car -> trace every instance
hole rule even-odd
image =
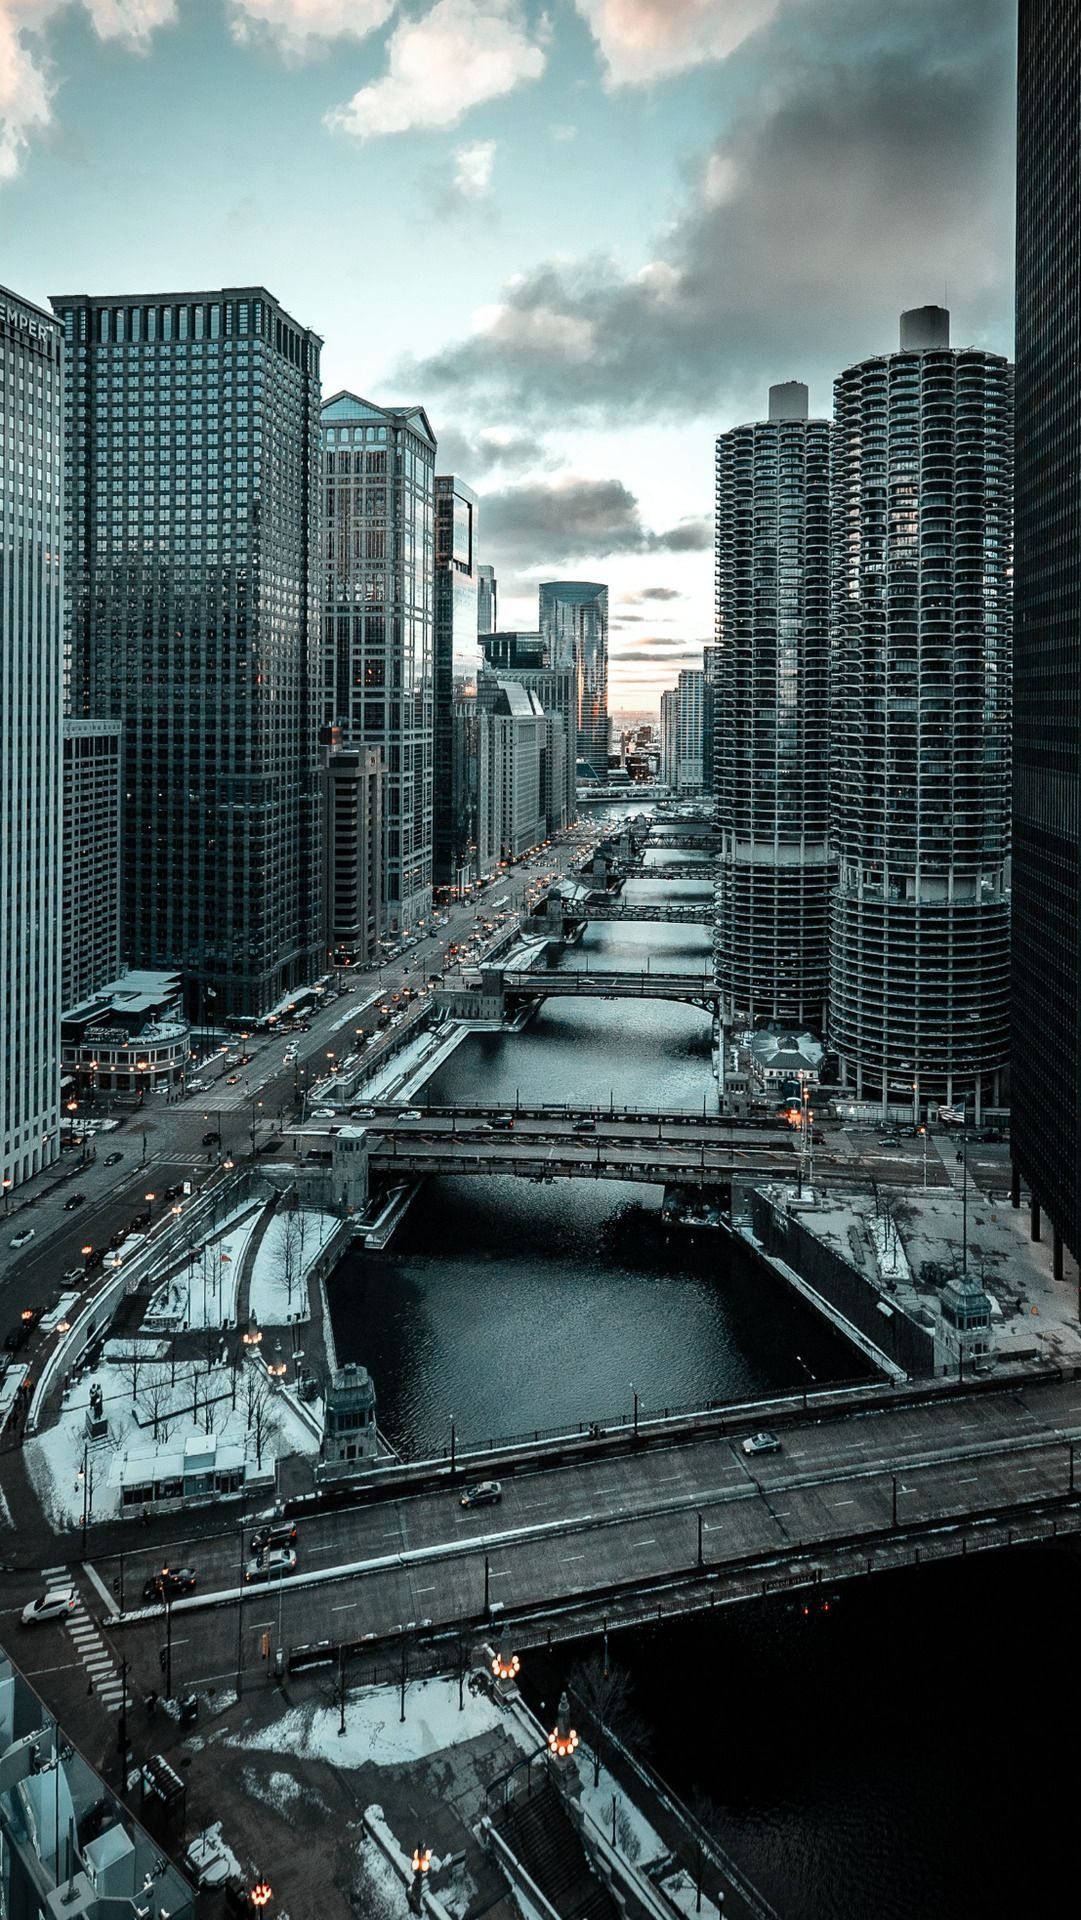
[[[325,1108],[314,1109],[312,1113],[312,1118],[329,1119],[333,1119],[336,1117],[335,1110]]]
[[[591,1133],[596,1131],[596,1122],[591,1119],[580,1119],[574,1123],[572,1131],[578,1134]]]
[[[35,1236],[35,1230],[32,1226],[18,1231],[11,1239],[9,1244],[12,1249],[18,1249],[28,1244]]]
[[[194,1591],[197,1585],[197,1577],[194,1571],[188,1568],[174,1569],[164,1567],[144,1581],[142,1596],[147,1601],[159,1600],[163,1602]]]
[[[177,1199],[185,1196],[187,1183],[183,1182],[179,1182],[167,1187],[164,1192],[164,1199],[165,1203],[169,1203]]]
[[[742,1443],[742,1451],[748,1456],[752,1455],[777,1452],[781,1450],[781,1442],[775,1434],[765,1429],[747,1436]]]
[[[409,1109],[400,1113],[398,1117],[402,1120],[407,1121],[419,1121],[425,1117],[420,1110],[413,1109]]]
[[[256,1556],[268,1549],[290,1547],[297,1537],[296,1523],[288,1520],[276,1520],[258,1527],[251,1537],[250,1548],[251,1556]]]
[[[460,1497],[460,1504],[463,1508],[500,1503],[502,1496],[501,1482],[495,1480],[480,1482],[466,1488]]]
[[[228,1076],[227,1083],[230,1086],[238,1084],[239,1075],[233,1074]]]
[[[114,1251],[123,1245],[131,1229],[128,1227],[123,1227],[114,1232],[109,1241],[109,1250]]]
[[[7,1352],[14,1353],[19,1352],[28,1342],[31,1329],[29,1323],[20,1321],[10,1329],[5,1338],[4,1345]]]
[[[22,1625],[33,1625],[63,1618],[74,1610],[76,1603],[76,1592],[70,1584],[49,1589],[45,1594],[30,1603],[23,1609],[20,1617]]]
[[[111,1167],[120,1163],[124,1157],[122,1151],[114,1151],[105,1156],[103,1163],[104,1167]]]
[[[213,1130],[209,1130],[203,1134],[201,1143],[205,1147],[220,1144],[221,1137],[219,1132]]]
[[[91,1271],[97,1269],[103,1264],[105,1255],[105,1248],[92,1248],[86,1259],[86,1271]]]
[[[63,1206],[65,1211],[72,1211],[86,1202],[86,1195],[81,1192],[74,1192],[65,1199]]]
[[[85,1276],[84,1268],[74,1268],[64,1272],[63,1277],[64,1282],[70,1285],[81,1283]]]
[[[350,1117],[354,1119],[371,1119],[377,1117],[377,1111],[375,1107],[367,1105],[360,1105],[350,1110]]]
[[[515,1124],[513,1117],[509,1115],[492,1117],[485,1124],[489,1130],[512,1130]]]
[[[281,1578],[295,1571],[297,1563],[296,1551],[287,1545],[265,1549],[250,1559],[245,1569],[244,1580],[246,1584],[266,1581],[276,1577]]]
[[[131,1218],[130,1226],[132,1231],[137,1232],[150,1223],[152,1216],[151,1207],[146,1207],[138,1212]]]

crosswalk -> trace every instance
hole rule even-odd
[[[108,1711],[118,1711],[125,1700],[129,1709],[133,1703],[122,1682],[115,1661],[90,1615],[82,1596],[72,1581],[70,1571],[63,1566],[42,1570],[47,1591],[58,1587],[72,1585],[76,1604],[65,1617],[65,1623],[88,1675],[89,1683]]]

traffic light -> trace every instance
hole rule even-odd
[[[112,1582],[112,1589],[114,1596],[119,1597],[121,1593],[121,1583],[119,1575],[114,1575]]]
[[[168,1656],[166,1647],[159,1648],[159,1665],[162,1672],[166,1670]]]

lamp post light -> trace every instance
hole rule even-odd
[[[92,1244],[86,1244],[81,1249],[82,1256],[86,1265],[86,1270],[89,1271],[89,1260],[94,1251]]]
[[[431,1867],[431,1849],[422,1844],[414,1848],[411,1860],[413,1877],[408,1894],[408,1903],[411,1911],[419,1915],[423,1910],[425,1878]]]
[[[263,1335],[262,1330],[259,1326],[254,1311],[250,1316],[248,1326],[242,1336],[242,1343],[249,1350],[249,1355],[254,1354],[262,1343]]]
[[[4,1212],[5,1218],[9,1216],[10,1202],[10,1196],[13,1183],[11,1178],[5,1177],[2,1182],[4,1202]]]
[[[273,1360],[268,1362],[266,1368],[267,1374],[273,1382],[275,1390],[280,1390],[287,1371],[287,1362],[282,1354],[280,1341],[275,1343]]]

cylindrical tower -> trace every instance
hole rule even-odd
[[[948,346],[948,314],[925,307],[902,317],[902,351],[865,360],[836,380],[832,463],[831,836],[838,863],[831,908],[829,1033],[846,1087],[886,1107],[934,1101],[994,1101],[1007,1052],[1009,927],[1005,866],[1008,851],[1012,402],[1012,369],[1003,357]]]
[[[714,664],[714,799],[720,846],[716,959],[728,1019],[739,1021],[771,1020],[825,1031],[829,865],[827,834],[827,753],[830,427],[825,420],[809,420],[807,386],[790,381],[770,389],[769,420],[738,427],[718,437],[716,449],[716,654]]]

